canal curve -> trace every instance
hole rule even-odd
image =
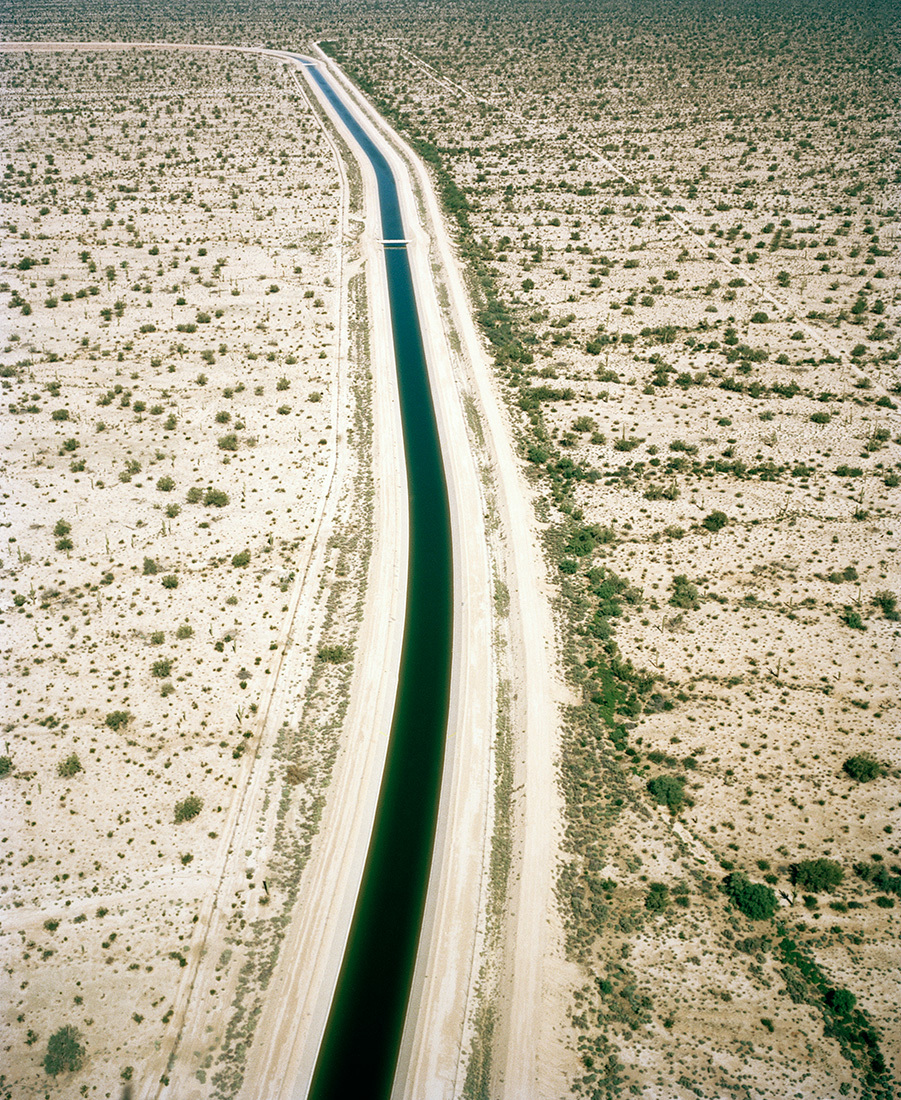
[[[392,1089],[420,934],[436,828],[449,703],[453,628],[451,525],[447,486],[410,264],[405,243],[385,243],[383,250],[403,434],[409,501],[409,534],[406,614],[398,685],[385,768],[365,867],[345,953],[309,1093],[310,1100],[387,1100]],[[405,237],[397,185],[388,161],[352,113],[317,61],[296,56],[376,173],[382,238],[386,242],[403,242]]]

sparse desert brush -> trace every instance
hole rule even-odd
[[[203,799],[193,793],[176,804],[174,810],[174,822],[179,823],[189,821],[197,817],[200,813],[203,807]]]
[[[845,760],[842,766],[843,771],[851,778],[858,782],[865,783],[881,777],[886,772],[882,763],[869,753],[864,752],[853,756]]]
[[[83,767],[76,753],[72,753],[64,760],[59,763],[57,767],[58,776],[65,778],[70,778],[82,771]]]
[[[344,645],[338,644],[339,645],[325,646],[320,648],[317,655],[317,659],[323,662],[337,664],[349,660],[351,655],[349,650]]]
[[[112,730],[117,731],[127,725],[131,718],[130,712],[121,710],[117,710],[106,714],[105,723]]]
[[[43,1060],[43,1066],[46,1073],[51,1076],[67,1072],[75,1072],[83,1067],[86,1051],[79,1032],[73,1025],[65,1025],[50,1036],[46,1053]]]

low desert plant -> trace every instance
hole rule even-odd
[[[767,920],[772,918],[778,907],[777,897],[771,887],[760,884],[751,883],[742,872],[732,872],[726,878],[724,883],[727,894],[738,909],[748,917],[755,920]]]
[[[45,1071],[48,1075],[55,1076],[63,1072],[74,1072],[80,1069],[84,1063],[85,1053],[85,1048],[81,1041],[81,1035],[73,1025],[66,1025],[50,1036],[43,1064]]]
[[[195,794],[191,794],[181,801],[176,804],[174,810],[174,819],[176,823],[180,823],[192,820],[199,815],[203,807],[203,800]]]
[[[317,654],[318,660],[328,663],[341,663],[348,660],[351,654],[347,647],[339,645],[321,647]]]
[[[882,764],[869,753],[861,753],[846,759],[842,766],[845,773],[851,778],[858,782],[868,782],[882,776],[885,770]]]
[[[825,891],[830,891],[840,884],[844,878],[844,872],[839,864],[832,860],[824,858],[805,860],[792,865],[790,874],[793,884],[817,893]]]
[[[77,755],[78,754],[72,753],[64,760],[59,763],[57,767],[58,776],[65,778],[70,778],[82,771],[83,767]]]
[[[653,778],[647,782],[647,790],[655,801],[667,807],[673,815],[677,815],[686,801],[685,788],[685,779],[674,775],[662,775]]]

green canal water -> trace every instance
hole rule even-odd
[[[399,683],[384,774],[369,850],[349,938],[309,1097],[313,1100],[387,1100],[393,1082],[419,938],[435,834],[447,726],[452,642],[452,555],[448,495],[407,250],[403,245],[384,247],[409,490],[409,564],[405,622]],[[311,75],[371,163],[377,178],[383,238],[396,241],[405,237],[394,176],[385,157],[364,132],[319,67],[309,65]]]

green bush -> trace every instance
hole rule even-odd
[[[826,1000],[830,1007],[837,1013],[841,1015],[849,1015],[854,1009],[856,1005],[856,997],[850,991],[843,989],[830,989],[826,994]]]
[[[713,511],[702,520],[702,526],[711,532],[717,532],[727,525],[728,521],[727,515],[721,511]]]
[[[194,633],[193,627],[189,623],[184,623],[179,626],[176,631],[176,638],[183,640],[192,637]]]
[[[160,491],[165,492],[170,492],[174,489],[176,484],[173,478],[169,476],[159,478],[156,484],[156,488]]]
[[[7,755],[3,756],[0,756],[0,778],[4,777],[10,773],[13,762],[11,757]]]
[[[670,901],[669,888],[665,884],[659,883],[651,883],[648,893],[645,900],[645,908],[652,912],[660,912],[664,911],[668,908]]]
[[[850,777],[858,782],[867,782],[880,777],[884,774],[884,766],[874,757],[868,753],[861,753],[847,759],[842,766],[845,773]]]
[[[65,760],[60,762],[57,767],[58,775],[64,778],[70,778],[82,771],[83,768],[77,754],[71,753]]]
[[[349,660],[351,655],[349,650],[345,645],[338,645],[321,647],[317,654],[318,660],[328,663],[341,663]]]
[[[838,863],[830,859],[820,858],[811,860],[806,860],[792,865],[790,871],[791,882],[795,885],[817,892],[830,891],[840,884],[844,878],[844,872]]]
[[[877,606],[882,610],[885,617],[892,621],[899,621],[901,614],[897,608],[897,604],[898,598],[896,594],[888,590],[882,590],[874,595],[873,600],[873,604]]]
[[[218,439],[218,447],[223,450],[231,452],[236,452],[238,449],[238,436],[232,432]]]
[[[43,1064],[45,1071],[48,1075],[55,1076],[63,1072],[74,1072],[80,1069],[84,1063],[85,1053],[85,1048],[81,1041],[81,1036],[77,1029],[71,1025],[66,1025],[54,1033],[48,1040],[47,1051],[43,1060]]]
[[[154,662],[151,669],[153,677],[164,679],[170,675],[173,661],[169,658],[163,658]]]
[[[126,711],[115,711],[107,714],[105,721],[106,726],[115,731],[127,725],[131,718],[130,712]]]
[[[696,609],[699,605],[697,587],[689,581],[686,575],[678,575],[673,578],[671,585],[673,593],[669,601],[670,605],[688,609]]]
[[[229,499],[228,494],[221,490],[211,488],[206,490],[203,496],[203,503],[208,506],[223,507],[229,504]]]
[[[200,502],[203,498],[203,490],[198,486],[193,486],[187,490],[186,501],[191,504]]]
[[[203,807],[203,800],[195,794],[192,794],[176,804],[174,810],[174,819],[176,823],[180,823],[191,820],[200,814]]]
[[[165,515],[169,518],[175,518],[180,514],[181,508],[177,503],[171,503],[166,506]]]
[[[163,577],[162,582],[163,587],[167,589],[176,589],[178,586],[178,576],[170,574]]]
[[[742,872],[732,872],[725,879],[725,891],[737,908],[750,919],[759,920],[767,920],[772,918],[778,907],[777,897],[772,888],[759,884],[751,883]]]
[[[846,607],[841,614],[842,621],[849,627],[856,630],[865,631],[867,628],[860,614],[856,611],[849,607]]]
[[[249,564],[251,557],[250,551],[246,549],[232,556],[231,562],[234,567],[243,567]]]
[[[588,556],[598,545],[611,543],[616,538],[612,529],[603,527],[597,524],[591,524],[579,527],[574,530],[564,547],[566,553],[578,556]]]
[[[143,575],[155,575],[158,571],[158,567],[157,563],[153,558],[145,557],[143,561]]]
[[[667,806],[671,813],[675,815],[680,811],[686,800],[685,789],[685,778],[672,775],[662,775],[653,778],[647,782],[647,789],[654,800],[660,804]]]
[[[70,534],[71,530],[71,524],[67,521],[61,519],[57,521],[54,527],[53,533],[55,537],[60,538],[64,537]]]

